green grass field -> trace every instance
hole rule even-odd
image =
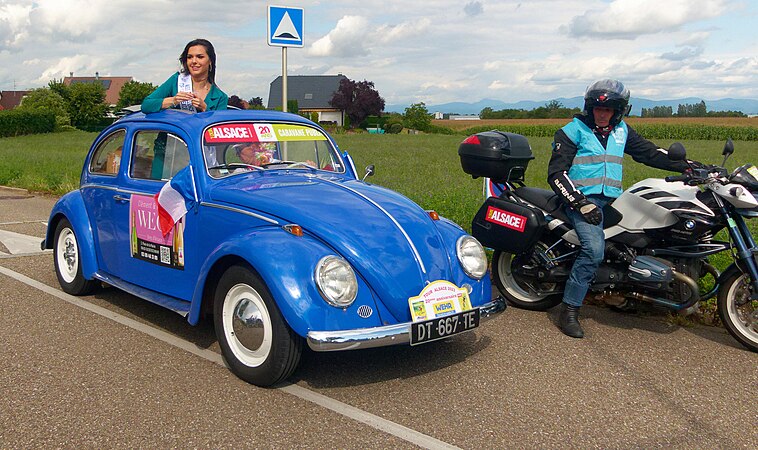
[[[432,209],[470,230],[470,222],[482,201],[482,180],[473,179],[462,171],[457,153],[458,144],[466,137],[462,135],[378,135],[363,133],[335,135],[340,148],[350,152],[360,173],[369,164],[375,164],[377,174],[367,180],[372,183],[384,186],[402,193],[427,209]],[[64,132],[0,139],[0,185],[24,188],[32,191],[61,195],[78,187],[83,160],[96,134],[79,131]],[[546,172],[550,154],[551,138],[529,138],[535,158],[530,164],[525,178],[528,185],[547,188]],[[707,141],[683,141],[689,157],[703,162],[721,164],[723,142]],[[758,141],[736,141],[734,154],[727,164],[729,169],[749,162],[758,164]],[[666,172],[650,168],[629,159],[625,165],[624,182],[626,187],[644,178],[665,176]],[[666,147],[674,141],[661,141],[656,143]]]

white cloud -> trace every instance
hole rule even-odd
[[[717,17],[725,11],[727,0],[666,0],[664,5],[660,0],[614,0],[605,7],[596,8],[596,4],[583,14],[573,18],[568,27],[569,33],[574,36],[589,36],[609,38],[634,38],[640,35],[658,33],[675,30],[684,25],[706,19]]]
[[[345,57],[362,56],[367,54],[364,41],[369,36],[368,21],[365,17],[359,16],[344,16],[338,22],[335,28],[325,36],[315,41],[309,51],[309,54],[313,56],[334,56]]]

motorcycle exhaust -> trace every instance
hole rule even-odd
[[[665,299],[653,297],[645,294],[634,292],[628,294],[628,297],[640,301],[656,304],[678,311],[680,311],[688,308],[700,301],[699,288],[696,282],[690,277],[672,270],[673,277],[677,281],[684,283],[689,287],[692,294],[691,298],[687,301],[683,303],[678,303]]]

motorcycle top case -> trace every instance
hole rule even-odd
[[[534,159],[530,145],[525,137],[517,134],[493,130],[472,135],[463,141],[459,146],[458,152],[463,170],[474,177],[487,177],[496,182],[523,180],[524,174],[530,160]]]
[[[538,210],[503,197],[489,197],[480,208],[472,222],[472,235],[483,245],[490,248],[516,254],[522,253],[532,248],[540,238],[546,224],[542,211]]]

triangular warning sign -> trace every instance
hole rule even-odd
[[[285,11],[283,16],[272,37],[278,39],[283,39],[296,41],[300,41],[301,38],[294,25],[290,17],[289,12]]]

